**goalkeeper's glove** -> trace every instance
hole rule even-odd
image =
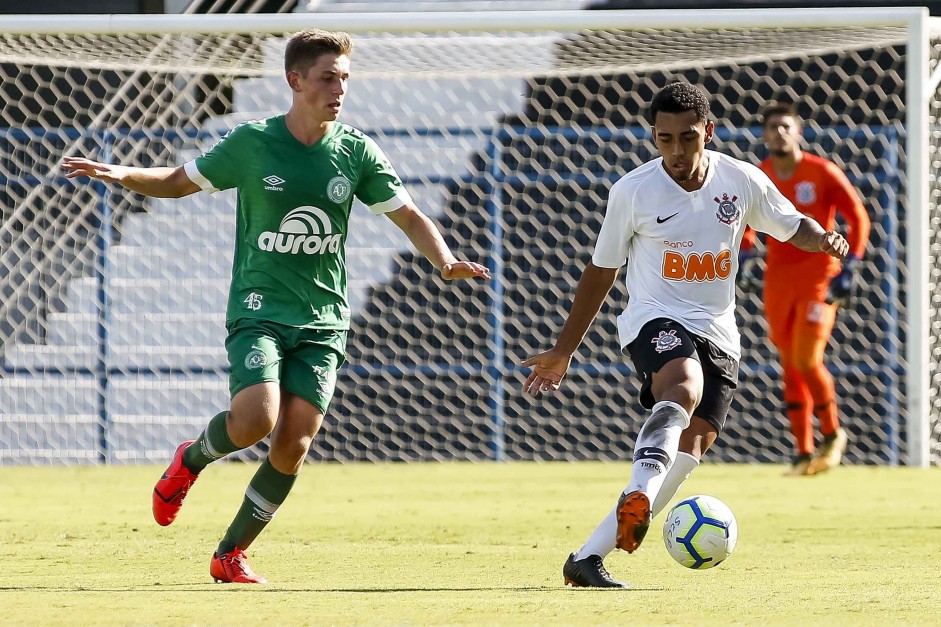
[[[853,253],[844,258],[841,272],[830,280],[826,303],[835,304],[842,307],[847,307],[851,302],[859,264],[861,259]]]
[[[759,274],[758,259],[758,255],[755,248],[741,249],[738,256],[738,271],[736,277],[736,284],[744,291],[750,291],[755,290],[760,286],[761,280]]]

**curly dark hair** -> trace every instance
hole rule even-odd
[[[656,94],[651,103],[649,110],[649,120],[651,124],[656,125],[656,117],[659,112],[672,113],[682,113],[688,111],[695,111],[698,121],[704,123],[708,121],[710,109],[708,98],[701,89],[687,82],[677,81],[667,85]]]

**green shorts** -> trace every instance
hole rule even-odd
[[[278,382],[281,388],[312,403],[325,413],[334,394],[338,368],[345,362],[346,330],[320,330],[292,327],[270,321],[246,318],[234,321],[229,327],[226,348],[230,366],[229,387],[231,396],[252,385],[263,382]]]

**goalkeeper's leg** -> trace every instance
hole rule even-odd
[[[847,443],[846,433],[839,425],[834,380],[824,362],[824,355],[835,320],[836,306],[820,302],[810,301],[806,306],[807,315],[795,325],[792,354],[792,363],[806,383],[809,396],[812,400],[813,412],[819,420],[823,439],[810,465],[813,472],[823,472],[839,465]]]
[[[802,373],[794,364],[794,338],[798,321],[806,319],[806,300],[796,293],[792,285],[786,283],[775,285],[766,285],[765,296],[765,307],[770,339],[779,351],[781,365],[784,372],[783,383],[783,392],[785,409],[796,453],[785,475],[792,476],[806,476],[814,474],[811,466],[814,450],[812,415],[812,400]]]
[[[785,474],[792,476],[812,475],[813,471],[810,466],[815,448],[814,443],[811,407],[812,401],[806,382],[802,373],[791,363],[789,353],[782,353],[782,357],[784,374],[783,389],[786,412],[794,442],[796,453],[790,468]]]

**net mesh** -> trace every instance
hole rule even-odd
[[[941,465],[941,88],[931,96],[929,107],[929,158],[928,239],[929,347],[929,387],[926,394],[930,407],[929,450],[932,464]],[[933,71],[941,61],[941,37],[931,40],[929,66]]]
[[[490,459],[625,459],[644,415],[629,362],[617,351],[614,319],[625,303],[625,288],[618,283],[578,353],[563,393],[536,405],[523,397],[521,360],[545,348],[558,331],[598,230],[609,188],[616,179],[655,155],[644,113],[651,95],[666,82],[682,76],[712,93],[718,150],[753,162],[763,156],[756,114],[769,99],[791,98],[807,120],[806,149],[837,161],[860,191],[874,223],[857,301],[840,315],[829,349],[844,421],[851,434],[848,462],[894,463],[904,440],[905,370],[900,358],[904,328],[906,267],[898,258],[904,242],[904,32],[899,29],[757,29],[367,34],[355,37],[354,74],[342,119],[377,138],[421,207],[435,217],[456,253],[488,263],[495,273],[490,283],[444,283],[389,223],[356,205],[347,248],[353,328],[336,398],[311,453],[315,459],[357,460]],[[165,461],[179,441],[196,436],[210,417],[228,405],[224,312],[234,237],[234,195],[230,192],[171,200],[148,199],[112,186],[67,182],[56,165],[68,154],[134,165],[177,165],[198,155],[238,121],[280,113],[291,103],[280,73],[284,34],[208,34],[182,36],[0,36],[0,195],[0,335],[3,347],[0,387],[0,461]],[[743,349],[742,380],[726,431],[710,455],[717,460],[782,461],[792,454],[780,393],[781,374],[755,294],[742,294]],[[938,439],[940,408],[934,404],[933,438]],[[264,442],[243,456],[264,452]]]

